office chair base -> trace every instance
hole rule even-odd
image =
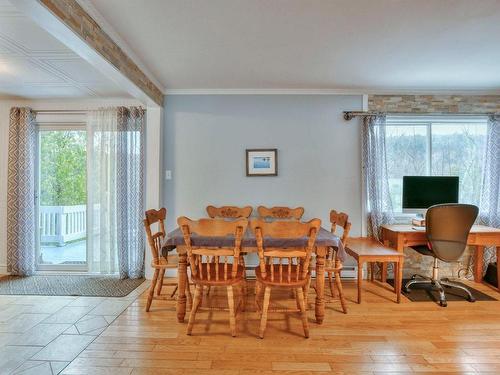
[[[404,288],[405,292],[410,293],[411,289],[410,290],[411,285],[418,284],[431,284],[435,290],[439,290],[439,305],[446,308],[447,304],[444,287],[461,289],[467,293],[467,300],[470,302],[475,302],[475,299],[469,290],[465,287],[452,282],[448,278],[444,278],[440,280],[434,279],[430,277],[425,276],[416,274],[412,276],[410,280],[406,284]]]

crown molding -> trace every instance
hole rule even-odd
[[[173,89],[164,91],[165,95],[361,95],[364,93],[359,90],[331,89]]]
[[[370,88],[368,89],[172,89],[164,91],[164,95],[500,95],[500,89],[479,89],[475,90],[463,89],[458,89],[454,90],[448,89],[444,90],[428,89],[380,89]]]

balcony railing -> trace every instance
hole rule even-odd
[[[41,243],[54,243],[64,247],[65,243],[85,238],[87,230],[87,209],[86,205],[76,205],[72,206],[40,206],[40,239]]]

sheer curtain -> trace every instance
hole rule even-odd
[[[480,220],[482,224],[495,227],[500,229],[500,116],[497,115],[488,117],[487,133],[486,150],[485,160],[482,183],[482,187],[480,205]],[[489,263],[495,261],[496,256],[494,247],[487,250],[484,258],[485,266]]]
[[[30,108],[15,108],[10,109],[9,141],[8,152],[8,173],[7,222],[7,269],[12,275],[28,276],[33,274],[35,270],[35,160],[36,141],[35,115]]]
[[[380,229],[382,224],[393,223],[393,208],[390,194],[387,167],[385,139],[386,133],[386,115],[371,115],[363,118],[362,135],[363,171],[363,176],[366,187],[367,195],[368,229],[368,235],[380,240]]]
[[[119,273],[121,278],[138,278],[144,275],[144,242],[142,226],[143,207],[144,143],[144,110],[140,108],[128,108],[120,107],[100,109],[89,113],[87,126],[90,149],[88,157],[88,217],[89,239],[88,243],[89,261],[89,271],[107,274]]]

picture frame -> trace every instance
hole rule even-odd
[[[261,176],[278,176],[278,160],[277,149],[246,149],[246,176],[248,177]]]

